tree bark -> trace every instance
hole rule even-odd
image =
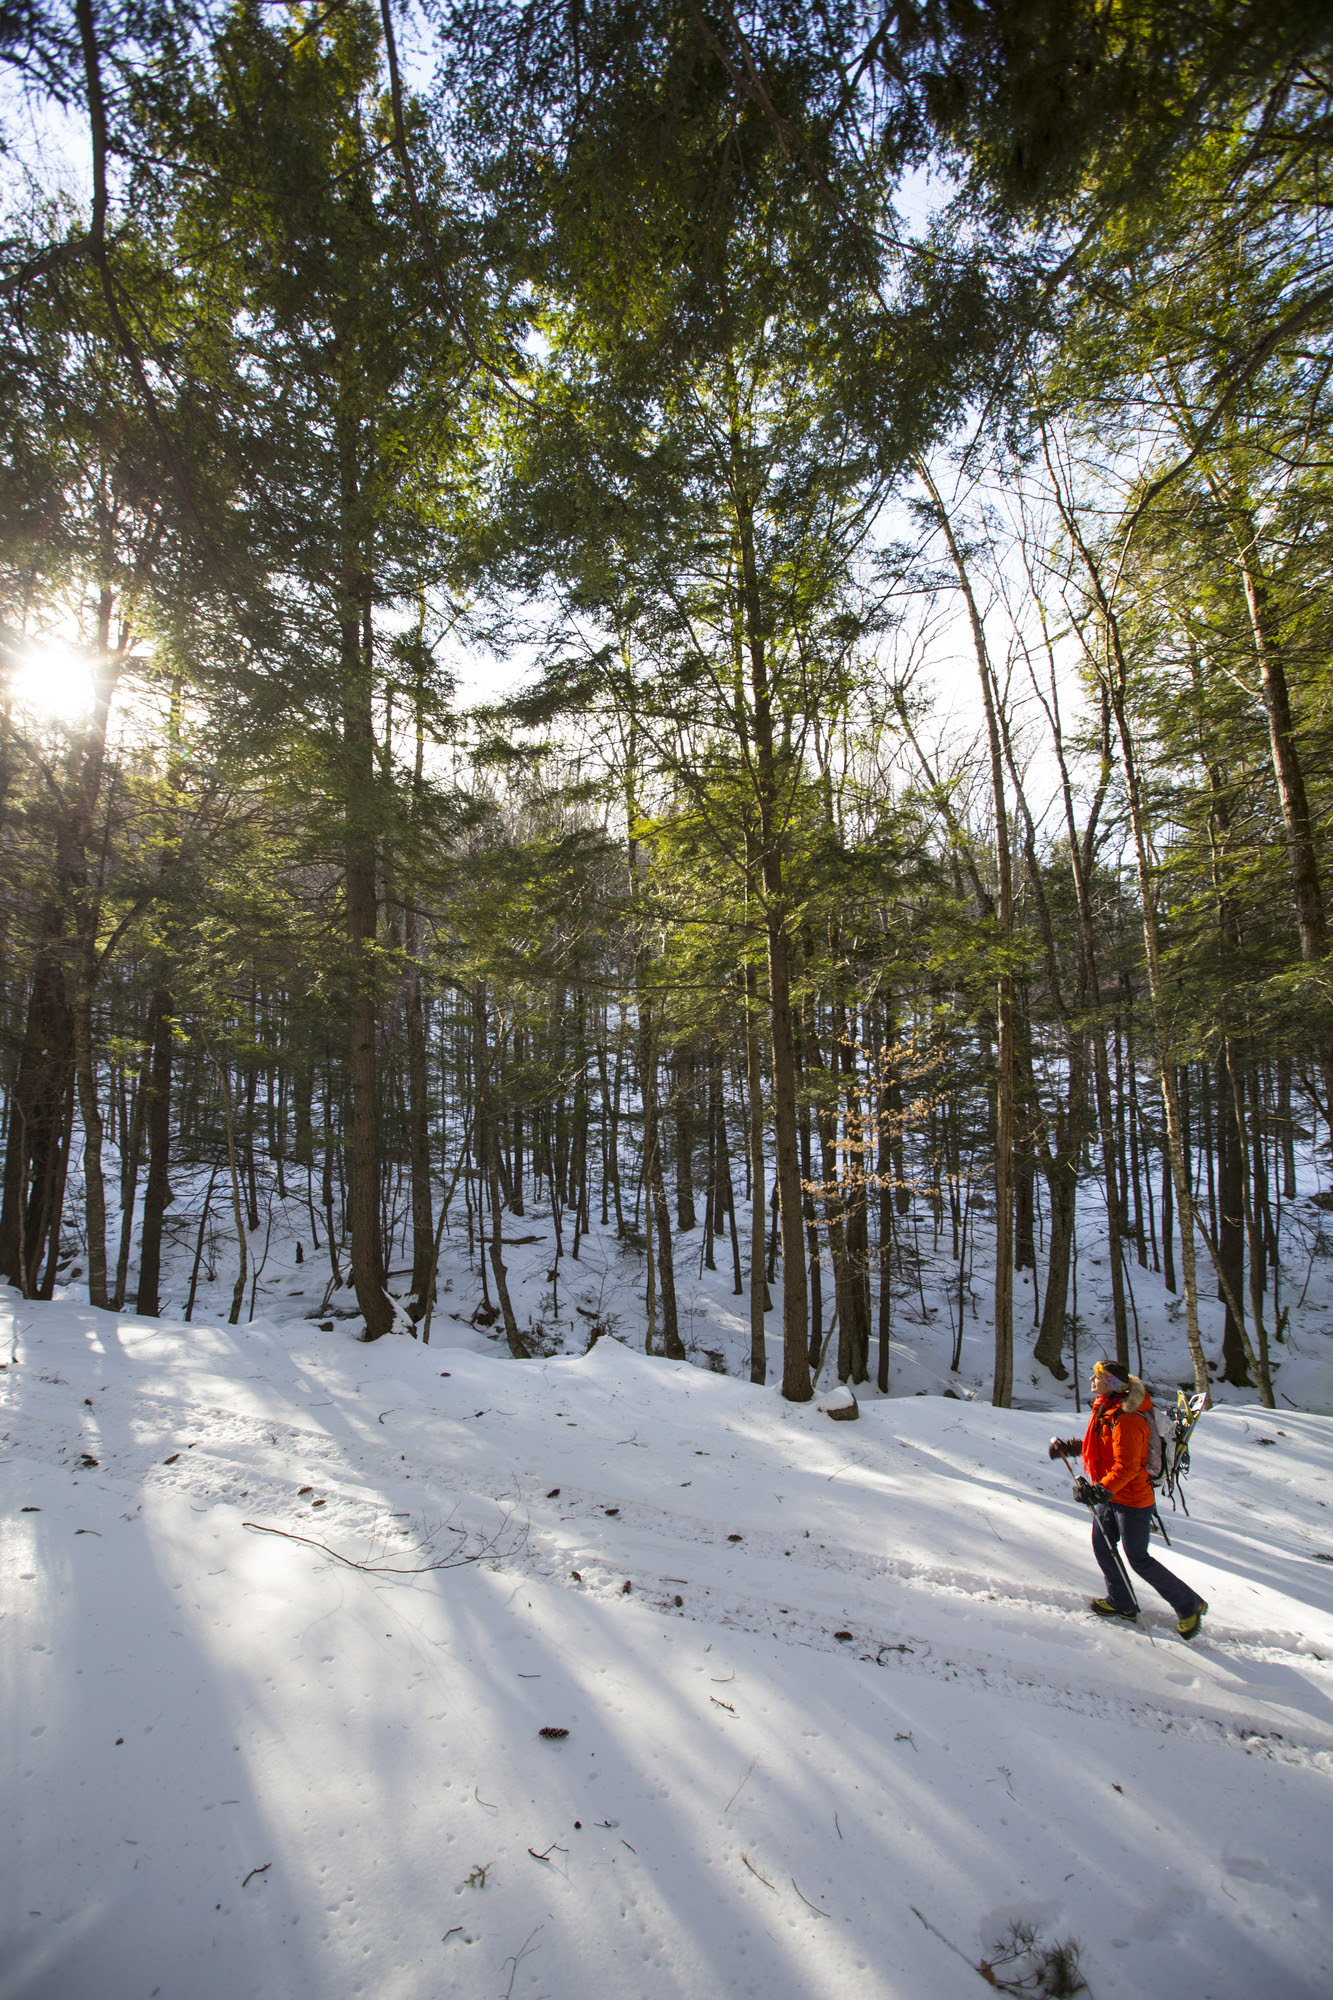
[[[103,1121],[96,1075],[92,1011],[92,983],[86,954],[81,952],[76,970],[73,1018],[76,1090],[83,1133],[84,1202],[87,1238],[88,1292],[90,1305],[106,1310],[110,1305],[106,1243],[106,1209],[102,1159]]]
[[[1321,962],[1328,948],[1326,914],[1311,812],[1299,753],[1282,648],[1271,609],[1269,589],[1257,555],[1258,530],[1247,513],[1233,516],[1232,524],[1239,557],[1256,658],[1259,665],[1272,762],[1282,811],[1294,903],[1303,959],[1308,963]]]
[[[1166,1008],[1161,958],[1156,889],[1150,860],[1147,822],[1139,780],[1134,741],[1125,706],[1129,675],[1117,618],[1095,557],[1084,540],[1072,506],[1057,478],[1056,489],[1060,513],[1082,563],[1105,630],[1108,657],[1100,676],[1120,747],[1131,821],[1157,1067],[1180,1224],[1181,1269],[1186,1311],[1186,1334],[1198,1393],[1207,1395],[1209,1385],[1206,1360],[1199,1331],[1194,1202],[1186,1169],[1180,1110]]]
[[[0,1222],[0,1271],[29,1298],[49,1298],[54,1288],[68,1159],[74,1061],[73,1023],[57,941],[62,927],[58,911],[49,909],[43,926],[50,943],[40,949],[34,966],[19,1060],[10,1102]]]
[[[784,865],[788,837],[782,778],[776,747],[765,616],[762,605],[756,556],[750,474],[746,464],[738,414],[733,408],[731,431],[731,476],[745,643],[749,666],[750,730],[754,747],[754,788],[757,811],[758,861],[768,959],[768,994],[771,1028],[773,1137],[783,1256],[783,1397],[793,1401],[808,1401],[813,1394],[808,1353],[808,1323],[796,1086],[795,1037],[791,988],[791,948]]]
[[[359,527],[361,512],[356,421],[351,408],[351,391],[345,383],[338,415],[343,552],[340,613],[345,926],[349,976],[348,1071],[352,1117],[349,1212],[352,1274],[366,1342],[390,1332],[395,1312],[386,1292],[380,1208],[381,1176],[377,1059],[378,983],[376,952],[378,937],[377,862],[375,823],[376,788],[372,661],[367,643],[370,582]]]
[[[843,1124],[846,1167],[844,1205],[847,1266],[847,1305],[851,1318],[851,1379],[857,1383],[868,1380],[871,1327],[870,1265],[867,1176],[869,1163],[866,1116],[864,1112],[852,1029],[840,998],[835,1005],[835,1027],[838,1033],[837,1060],[842,1076]]]
[[[473,987],[472,1001],[477,1132],[489,1198],[491,1225],[489,1257],[510,1353],[516,1358],[529,1358],[531,1351],[526,1335],[519,1329],[507,1286],[507,1273],[502,1254],[502,1200],[498,1167],[499,1135],[492,1095],[487,1029],[487,994],[484,980]]]
[[[750,1382],[763,1386],[767,1377],[765,1314],[767,1302],[767,1287],[764,1262],[766,1218],[766,1185],[761,1061],[756,1017],[757,999],[757,977],[753,966],[746,964],[744,975],[745,997],[745,1041],[749,1122],[749,1148],[751,1195],[751,1240],[749,1296],[750,1314]]]
[[[657,1055],[653,1021],[653,1003],[641,983],[639,989],[640,1083],[643,1112],[644,1173],[648,1200],[651,1204],[661,1306],[664,1353],[677,1361],[689,1358],[679,1336],[670,1214],[663,1165],[657,1081]]]
[[[900,1171],[898,1163],[899,1128],[889,1063],[889,1016],[887,1010],[877,1042],[878,1066],[876,1173],[879,1201],[877,1356],[877,1387],[887,1396],[890,1383],[890,1350],[892,1323],[892,1259],[896,1182]]]
[[[693,1166],[696,1082],[694,1053],[689,1044],[682,1044],[676,1054],[673,1104],[675,1135],[675,1173],[678,1228],[683,1232],[694,1229],[697,1220],[693,1192]]]
[[[238,1248],[238,1273],[234,1288],[229,1317],[229,1324],[238,1324],[248,1275],[248,1248],[243,1209],[241,1175],[236,1140],[232,1090],[229,1066],[215,1056],[205,1039],[204,1046],[217,1074],[222,1102],[232,1205],[233,1222]]]
[[[977,665],[989,749],[997,874],[1001,965],[996,984],[997,1045],[995,1119],[995,1183],[996,1217],[993,1405],[1008,1408],[1013,1398],[1013,1224],[1014,1080],[1014,985],[1010,959],[1013,937],[1013,882],[1002,747],[996,707],[996,688],[983,625],[965,561],[940,494],[923,460],[916,465],[944,535],[967,610]]]
[[[143,1316],[156,1316],[160,1310],[159,1299],[162,1239],[166,1206],[170,1200],[169,1165],[171,1130],[171,1091],[173,1048],[173,995],[160,984],[153,995],[153,1029],[146,1115],[148,1147],[148,1165],[141,1232],[136,1311]]]
[[[420,1322],[431,1309],[435,1266],[435,1237],[432,1207],[429,1131],[429,1087],[424,1012],[421,988],[419,919],[414,912],[408,918],[405,1010],[406,1018],[410,1183],[413,1249],[411,1318]]]
[[[123,1119],[121,1131],[120,1214],[119,1243],[112,1299],[114,1309],[120,1311],[125,1304],[138,1186],[151,1084],[150,1068],[156,1035],[155,1014],[159,996],[155,990],[150,1002],[145,1035],[140,1045],[142,1053],[132,1091],[127,1120]]]
[[[1217,1191],[1218,1205],[1218,1298],[1224,1303],[1223,1378],[1233,1386],[1254,1387],[1247,1364],[1245,1330],[1241,1319],[1244,1284],[1245,1242],[1243,1183],[1245,1168],[1240,1130],[1237,1121],[1236,1080],[1231,1073],[1228,1050],[1224,1048],[1216,1059],[1217,1107],[1216,1128],[1218,1159]]]

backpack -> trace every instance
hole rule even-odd
[[[1149,1438],[1145,1467],[1149,1479],[1154,1488],[1162,1483],[1171,1459],[1175,1438],[1175,1414],[1158,1405],[1154,1397],[1151,1409],[1145,1413],[1149,1423]]]
[[[1182,1389],[1177,1392],[1175,1407],[1171,1408],[1153,1397],[1152,1408],[1144,1413],[1149,1421],[1149,1440],[1145,1469],[1154,1489],[1164,1487],[1175,1509],[1178,1498],[1181,1509],[1188,1514],[1181,1483],[1190,1468],[1189,1445],[1191,1434],[1205,1405],[1206,1397],[1201,1393],[1188,1398]]]

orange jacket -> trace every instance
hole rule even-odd
[[[1083,1462],[1089,1479],[1105,1487],[1117,1504],[1129,1507],[1152,1507],[1154,1498],[1146,1467],[1151,1428],[1146,1413],[1153,1405],[1144,1384],[1131,1375],[1123,1397],[1098,1397],[1094,1402],[1082,1449]]]

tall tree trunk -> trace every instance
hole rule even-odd
[[[33,971],[22,1043],[10,1101],[0,1222],[0,1271],[29,1298],[49,1298],[54,1287],[68,1158],[74,1062],[74,1033],[62,962],[55,945],[62,925],[58,910],[47,911],[44,929],[49,942],[39,950]]]
[[[350,388],[345,387],[338,414],[343,548],[340,619],[343,715],[342,754],[345,919],[350,993],[348,1067],[352,1120],[349,1211],[352,1274],[366,1342],[383,1337],[394,1325],[394,1309],[386,1291],[380,1208],[381,1180],[377,1049],[378,985],[376,955],[378,933],[375,742],[373,712],[373,665],[369,644],[370,576],[358,527],[362,508],[359,486],[358,438]]]
[[[55,1085],[62,1104],[76,1093],[83,1125],[89,1297],[94,1306],[108,1306],[105,1197],[101,1158],[103,1126],[97,1083],[93,1027],[94,993],[101,967],[98,949],[101,884],[90,876],[88,854],[102,792],[111,702],[132,635],[122,623],[118,645],[112,646],[113,589],[104,581],[97,598],[92,706],[74,752],[56,831],[56,871],[60,894],[47,924],[39,964],[58,939],[67,939],[72,965],[72,990],[66,999],[63,979],[43,1000],[61,999],[56,1015],[67,1011],[68,1041],[64,1043],[65,1021],[50,1020],[57,1038],[36,1061],[40,1113],[49,1085]],[[48,1134],[36,1135],[43,1158],[31,1153],[19,1175],[21,1189],[26,1178],[25,1248],[31,1257],[30,1277],[34,1278],[38,1252],[32,1240],[32,1195],[42,1188],[42,1206],[51,1200],[58,1181],[62,1197],[69,1141],[59,1162],[48,1150]],[[60,1225],[60,1212],[48,1210],[44,1217],[47,1233],[47,1269],[39,1287],[46,1294],[53,1284]],[[58,1050],[65,1058],[62,1076],[43,1076]],[[110,572],[110,517],[103,520],[105,570]]]
[[[251,1232],[258,1231],[260,1221],[258,1199],[257,1167],[255,1149],[256,1107],[259,1066],[257,1060],[250,1060],[245,1067],[245,1084],[243,1142],[243,1183],[246,1191],[248,1222]],[[251,1003],[251,1042],[253,1047],[258,1031],[254,993],[252,988]]]
[[[335,1288],[341,1288],[343,1283],[339,1254],[340,1231],[335,1218],[334,1185],[334,1138],[332,1093],[326,1070],[323,1098],[324,1113],[321,1194],[325,1216],[327,1243],[330,1261],[332,1282]]]
[[[942,499],[924,461],[917,461],[917,471],[927,489],[947,545],[968,613],[977,666],[989,749],[997,876],[1001,966],[996,985],[997,1036],[995,1122],[996,1267],[995,1272],[995,1357],[992,1400],[996,1406],[1009,1407],[1013,1397],[1013,1220],[1014,1082],[1014,985],[1011,963],[1013,932],[1013,882],[1002,746],[997,711],[997,691],[982,622],[967,566]]]
[[[1050,1223],[1047,1244],[1047,1274],[1038,1336],[1033,1357],[1060,1381],[1068,1377],[1063,1355],[1080,1164],[1083,1147],[1087,1085],[1085,1036],[1070,1023],[1067,1041],[1068,1055],[1067,1110],[1055,1109],[1055,1149],[1045,1148],[1043,1166],[1049,1199]]]
[[[898,1120],[891,1087],[892,1072],[889,1067],[890,1018],[887,1009],[876,1041],[878,1068],[876,1173],[879,1199],[878,1266],[879,1290],[877,1324],[878,1344],[877,1387],[887,1396],[890,1382],[890,1350],[892,1319],[892,1258],[896,1184],[900,1171],[898,1159]]]
[[[834,1282],[835,1318],[838,1329],[837,1375],[842,1382],[854,1377],[857,1358],[854,1351],[855,1321],[848,1267],[843,1179],[839,1171],[837,1148],[837,1108],[832,1075],[824,1062],[812,996],[806,992],[802,1037],[806,1074],[806,1088],[813,1102],[820,1148],[819,1179]],[[813,959],[813,939],[807,942],[807,960]],[[812,1360],[817,1360],[819,1350],[812,1339]]]
[[[374,857],[362,844],[349,845],[346,869],[347,932],[351,951],[352,995],[349,1060],[352,1130],[349,1166],[349,1213],[353,1283],[364,1324],[363,1338],[369,1342],[391,1331],[394,1310],[386,1294],[380,1214],[380,1158],[376,1037],[377,1013],[374,949],[377,925]]]
[[[795,1029],[791,988],[792,955],[784,861],[789,835],[783,776],[776,745],[766,619],[761,598],[755,543],[751,482],[738,411],[734,403],[731,421],[732,492],[745,646],[749,670],[749,728],[753,746],[754,793],[757,810],[758,865],[767,947],[772,1070],[773,1142],[783,1257],[783,1397],[804,1402],[813,1396],[808,1350],[808,1320],[796,1084]]]
[[[1249,1357],[1255,1362],[1262,1403],[1271,1410],[1275,1406],[1271,1375],[1271,1360],[1263,1301],[1266,1254],[1260,1226],[1260,1212],[1242,1164],[1242,1200],[1249,1258],[1250,1302],[1257,1352]],[[1261,1110],[1256,1071],[1250,1072],[1252,1120],[1257,1175],[1262,1157]],[[1232,1071],[1235,1112],[1244,1151],[1245,1102],[1233,1052],[1228,1050]]]
[[[138,1072],[132,1089],[128,1121],[122,1124],[121,1150],[119,1243],[112,1299],[114,1309],[118,1311],[125,1306],[127,1282],[146,1122],[147,1106],[151,1087],[150,1068],[156,1035],[155,1009],[159,1001],[156,990],[150,1001]]]
[[[647,1201],[651,1204],[658,1284],[661,1303],[663,1344],[666,1357],[680,1361],[688,1358],[679,1336],[670,1215],[663,1164],[657,1079],[657,1055],[653,1016],[653,1004],[642,983],[639,987],[640,1085],[643,1114],[644,1171]]]
[[[845,1233],[848,1273],[848,1307],[852,1322],[851,1347],[851,1379],[856,1382],[868,1381],[871,1324],[870,1269],[867,1178],[869,1163],[866,1117],[863,1108],[853,1035],[840,999],[835,1008],[835,1025],[838,1030],[838,1060],[843,1080],[844,1156],[846,1162]]]
[[[154,991],[151,1013],[153,1025],[146,1113],[148,1148],[148,1169],[144,1195],[136,1308],[140,1315],[155,1316],[160,1312],[159,1298],[162,1240],[165,1212],[170,1198],[169,1175],[173,1041],[173,995],[163,984]],[[307,1085],[306,1109],[308,1126],[309,1097]]]
[[[1083,832],[1079,832],[1061,725],[1054,667],[1047,716],[1059,765],[1075,903],[1079,912],[1079,974],[1075,991],[1075,1014],[1066,1019],[1072,1080],[1069,1084],[1069,1161],[1056,1165],[1062,1187],[1049,1180],[1054,1227],[1057,1207],[1071,1230],[1070,1260],[1076,1233],[1073,1212],[1085,1144],[1085,1093],[1087,1089],[1087,1055],[1093,1057],[1093,1086],[1107,1213],[1107,1263],[1111,1272],[1111,1304],[1117,1361],[1129,1364],[1129,1315],[1125,1309],[1125,1267],[1121,1213],[1115,1177],[1115,1107],[1111,1101],[1111,1067],[1107,1058],[1107,1027],[1101,1011],[1101,982],[1097,965],[1097,929],[1091,884],[1097,849],[1097,824],[1111,775],[1111,707],[1104,693],[1101,720],[1101,773]],[[1044,1305],[1039,1344],[1044,1357],[1061,1351],[1066,1296],[1052,1297],[1053,1268],[1047,1266],[1048,1311]],[[1029,839],[1029,865],[1033,870],[1033,891],[1043,909],[1046,901]],[[1055,985],[1055,943],[1051,937],[1048,956]],[[1050,1368],[1062,1380],[1062,1368]],[[1075,1101],[1075,1067],[1079,1082]]]
[[[432,1308],[435,1265],[435,1237],[432,1204],[429,1129],[429,1089],[426,1034],[420,974],[419,918],[414,911],[408,917],[405,1009],[406,1023],[410,1183],[412,1239],[411,1318],[420,1322]]]
[[[613,1196],[617,1239],[623,1238],[624,1232],[618,1152],[619,1098],[619,1050],[617,1057],[617,1089],[614,1102],[609,1082],[605,1042],[599,1038],[597,1050],[598,1072],[603,1110],[603,1130],[604,1136],[602,1168],[604,1206],[608,1182]]]
[[[1036,1131],[1040,1116],[1032,1051],[1032,1031],[1026,987],[1015,1002],[1016,1134],[1014,1177],[1015,1197],[1015,1225],[1014,1270],[1032,1270],[1035,1285],[1037,1268],[1035,1228],[1037,1154]]]
[[[814,1114],[810,1100],[811,1087],[810,1074],[811,1059],[808,1030],[803,1030],[800,1053],[803,1093],[806,1099],[801,1120],[801,1159],[803,1202],[808,1258],[808,1282],[810,1313],[809,1350],[812,1372],[817,1370],[823,1352],[822,1295],[822,1276],[818,1218],[814,1193],[816,1183],[812,1152],[812,1125]],[[807,1006],[807,1018],[812,1010]]]
[[[1186,1310],[1186,1333],[1198,1392],[1208,1393],[1207,1369],[1199,1328],[1193,1197],[1186,1175],[1172,1051],[1170,1045],[1161,968],[1155,890],[1148,857],[1147,838],[1133,757],[1133,748],[1121,704],[1117,703],[1117,724],[1127,768],[1134,838],[1159,1078],[1180,1222],[1181,1267]]]
[[[701,1269],[716,1270],[715,1240],[723,1228],[718,1139],[718,1100],[720,1089],[720,1062],[716,1049],[710,1053],[707,1069],[706,1114],[706,1157],[705,1208],[701,1254]]]
[[[783,1291],[783,1396],[792,1401],[809,1400],[813,1394],[807,1345],[808,1325],[795,1075],[795,1044],[790,985],[790,946],[781,899],[780,868],[766,869],[769,904],[766,914],[770,1003],[772,1026],[774,1150],[781,1230]]]
[[[1139,780],[1134,741],[1126,709],[1128,673],[1118,621],[1096,559],[1087,546],[1073,509],[1052,467],[1060,513],[1085,570],[1106,634],[1107,658],[1101,680],[1120,746],[1131,823],[1157,1066],[1179,1217],[1182,1278],[1185,1302],[1186,1334],[1198,1393],[1206,1395],[1209,1387],[1206,1360],[1199,1331],[1194,1202],[1187,1175],[1181,1119],[1162,972],[1156,885],[1150,859],[1148,825]]]
[[[1326,914],[1312,819],[1298,747],[1283,652],[1271,606],[1269,589],[1258,555],[1258,527],[1247,511],[1232,507],[1232,527],[1237,546],[1268,725],[1271,756],[1283,818],[1294,904],[1303,957],[1307,963],[1320,963],[1328,948]]]
[[[487,994],[484,980],[473,987],[472,998],[475,1079],[476,1085],[476,1125],[490,1205],[491,1231],[489,1254],[509,1350],[515,1358],[529,1358],[531,1350],[526,1336],[519,1328],[510,1297],[502,1249],[502,1200],[498,1166],[499,1134],[492,1094],[487,1025]]]
[[[106,1244],[106,1209],[102,1159],[103,1121],[98,1088],[93,1039],[93,977],[88,951],[82,950],[76,969],[73,1017],[76,1088],[84,1141],[83,1160],[89,1304],[106,1310],[110,1305]]]
[[[764,1263],[766,1216],[766,1180],[764,1156],[764,1126],[761,1063],[757,1019],[757,977],[754,966],[747,964],[744,973],[745,1007],[745,1049],[746,1055],[751,1199],[750,1310],[750,1381],[757,1385],[765,1384],[767,1373],[765,1314],[767,1303],[767,1287]]]
[[[656,1276],[660,1279],[665,1353],[672,1359],[687,1359],[678,1328],[669,1212],[667,1206],[661,1144],[652,994],[649,986],[647,952],[641,945],[635,957],[635,983],[638,1014],[638,1043],[643,1124],[643,1183],[648,1223],[648,1274],[651,1287],[654,1276],[654,1239],[656,1244]],[[627,860],[631,903],[637,906],[640,898],[637,789],[639,777],[637,725],[632,714],[627,745],[625,796],[627,827]],[[651,1341],[654,1296],[649,1297],[649,1337]]]
[[[588,994],[586,985],[581,977],[576,989],[574,1025],[574,1089],[570,1176],[571,1180],[570,1195],[573,1218],[572,1258],[578,1261],[580,1238],[588,1229],[588,1138],[590,1118],[590,1099],[588,1085],[589,1052],[587,1043],[588,1027]]]
[[[1282,1198],[1286,1201],[1295,1200],[1297,1192],[1295,1149],[1295,1131],[1292,1102],[1292,1064],[1289,1056],[1280,1056],[1277,1065],[1278,1098],[1277,1103],[1278,1133],[1282,1163]]]
[[[696,1082],[694,1051],[688,1043],[677,1049],[673,1101],[675,1136],[675,1172],[678,1227],[683,1233],[697,1226],[693,1190],[693,1166]]]
[[[236,1137],[231,1077],[229,1066],[214,1055],[205,1037],[204,1046],[217,1075],[222,1102],[232,1203],[233,1222],[238,1248],[238,1275],[234,1286],[229,1318],[229,1324],[238,1324],[248,1275],[248,1249],[242,1198],[241,1172]]]
[[[1245,1165],[1236,1109],[1236,1081],[1230,1070],[1228,1050],[1221,1050],[1216,1060],[1217,1106],[1216,1126],[1218,1161],[1218,1296],[1226,1308],[1223,1342],[1223,1376],[1233,1386],[1254,1387],[1247,1364],[1243,1307],[1245,1238],[1243,1188]]]
[[[742,1263],[736,1214],[735,1197],[726,1127],[724,1084],[721,1056],[715,1058],[718,1089],[717,1103],[716,1151],[719,1200],[722,1205],[719,1215],[718,1229],[721,1233],[721,1213],[726,1215],[733,1260],[733,1296],[740,1297],[744,1291]]]
[[[1163,1279],[1166,1289],[1174,1294],[1177,1289],[1177,1283],[1175,1263],[1175,1244],[1174,1185],[1169,1158],[1165,1147],[1162,1151],[1162,1190],[1161,1195]]]
[[[1134,1001],[1132,985],[1128,973],[1122,971],[1120,981],[1124,1009],[1128,1114],[1129,1182],[1132,1195],[1133,1232],[1138,1264],[1146,1270],[1148,1263],[1147,1248],[1145,1237],[1140,1169],[1141,1140],[1134,1027]]]
[[[1062,1359],[1076,1208],[1077,1177],[1067,1158],[1057,1160],[1056,1169],[1046,1178],[1050,1204],[1050,1224],[1047,1245],[1047,1276],[1039,1334],[1034,1349],[1034,1357],[1060,1380],[1065,1379],[1068,1372]]]

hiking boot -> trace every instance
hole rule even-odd
[[[1202,1620],[1208,1609],[1207,1603],[1200,1599],[1191,1612],[1180,1618],[1177,1629],[1182,1639],[1191,1640],[1200,1632]]]
[[[1094,1613],[1103,1618],[1118,1618],[1128,1622],[1136,1622],[1139,1614],[1137,1609],[1122,1609],[1106,1598],[1093,1598],[1090,1607]]]

